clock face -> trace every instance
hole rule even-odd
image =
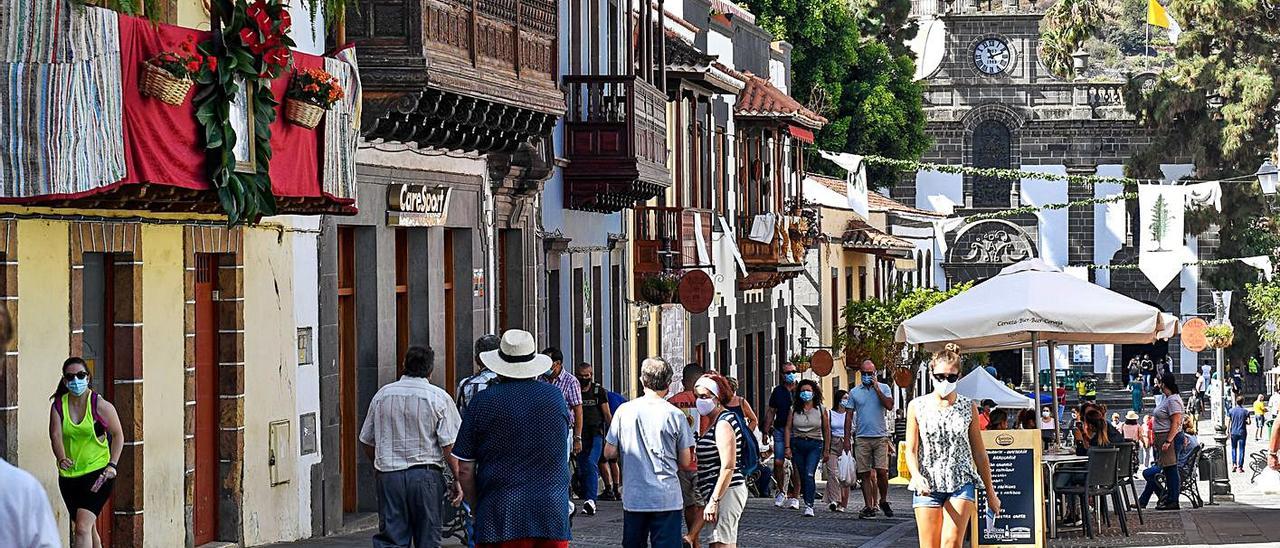
[[[1007,44],[1003,40],[996,38],[988,38],[978,43],[974,50],[974,62],[977,69],[984,74],[991,75],[1002,73],[1008,69],[1012,61],[1012,53]]]

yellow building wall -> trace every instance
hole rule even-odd
[[[143,393],[144,534],[146,546],[164,547],[181,545],[185,538],[184,377],[184,260],[183,227],[178,225],[142,225]]]
[[[296,337],[293,303],[292,269],[293,257],[291,239],[280,240],[275,230],[249,229],[244,232],[245,363],[244,512],[244,541],[247,546],[299,538],[299,499],[293,478],[298,456],[291,436],[281,440],[280,451],[277,455],[281,479],[288,482],[272,487],[269,466],[269,423],[278,420],[288,421],[291,434],[296,432],[295,407],[296,369]]]
[[[69,249],[68,224],[64,222],[37,220],[18,220],[17,227],[18,294],[20,304],[17,324],[18,352],[19,449],[17,466],[35,475],[43,484],[61,531],[64,545],[68,542],[69,517],[57,489],[57,474],[48,435],[50,396],[60,380],[60,366],[69,349],[69,313],[68,298],[70,290],[69,253],[52,251]]]

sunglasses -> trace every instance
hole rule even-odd
[[[63,378],[68,381],[74,379],[84,380],[90,377],[89,372],[83,371],[73,373],[64,373]]]
[[[932,373],[932,377],[936,380],[940,382],[955,382],[959,379],[960,375],[955,373],[949,374]]]

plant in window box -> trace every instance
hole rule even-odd
[[[1234,333],[1232,326],[1224,324],[1212,325],[1206,328],[1204,333],[1207,344],[1210,348],[1219,349],[1224,349],[1230,347],[1233,341]]]
[[[290,83],[286,96],[286,118],[294,124],[311,129],[315,128],[321,120],[326,110],[344,97],[344,92],[335,77],[321,69],[306,69],[295,73]]]
[[[139,89],[143,95],[155,98],[169,105],[177,106],[185,101],[193,82],[203,70],[215,71],[217,61],[216,57],[206,57],[198,51],[191,37],[180,43],[176,50],[165,51],[144,62]]]
[[[642,300],[647,303],[658,306],[676,302],[677,293],[680,280],[680,276],[671,272],[659,272],[643,278],[640,283],[640,295]]]

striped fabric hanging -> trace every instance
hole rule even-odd
[[[10,4],[10,10],[0,10],[0,193],[0,198],[21,198],[46,195],[83,193],[114,183],[126,177],[122,127],[122,84],[118,16],[113,10],[73,6],[65,0],[32,0]]]
[[[361,90],[355,48],[347,48],[337,53],[336,58],[325,58],[325,70],[336,77],[345,93],[344,98],[334,104],[326,115],[323,149],[322,189],[326,194],[338,198],[355,200],[356,196],[356,154],[359,137],[360,120]]]

